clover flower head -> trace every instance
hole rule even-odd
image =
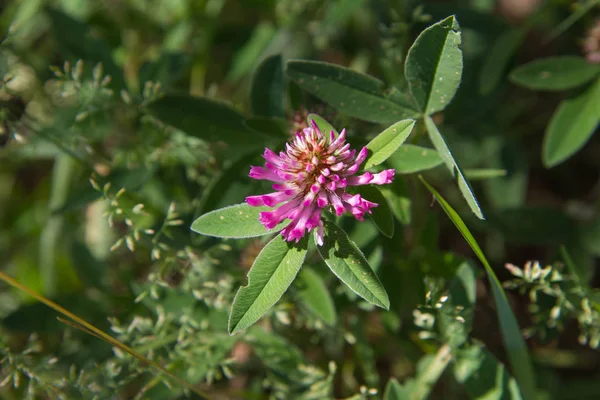
[[[264,167],[252,166],[249,175],[253,179],[273,181],[274,193],[247,197],[246,202],[251,206],[262,206],[277,207],[270,211],[260,212],[260,222],[268,229],[272,229],[287,218],[292,221],[281,231],[285,240],[298,242],[307,233],[315,230],[315,238],[318,245],[323,245],[324,235],[324,227],[321,214],[324,209],[329,209],[339,216],[347,212],[351,214],[358,220],[363,221],[365,215],[378,205],[365,199],[359,195],[347,192],[347,187],[371,184],[391,184],[396,170],[390,169],[377,173],[366,172],[358,174],[360,166],[367,158],[368,150],[364,146],[358,153],[350,148],[350,144],[346,143],[346,133],[345,129],[336,137],[334,131],[323,135],[313,120],[310,126],[297,132],[293,141],[286,144],[286,150],[277,154],[266,147],[263,156],[266,162]]]

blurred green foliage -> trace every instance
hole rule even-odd
[[[71,0],[8,0],[1,4],[0,21],[0,271],[54,301],[215,399],[368,399],[599,399],[600,327],[597,263],[600,255],[599,174],[600,69],[590,61],[590,43],[600,43],[596,26],[600,13],[598,0],[495,1],[489,0],[418,1],[414,0],[193,0],[111,1]],[[247,177],[250,165],[260,165],[262,148],[279,149],[312,115],[322,127],[346,128],[353,147],[365,145],[389,126],[407,117],[418,121],[408,139],[397,150],[392,139],[384,147],[387,166],[397,170],[396,181],[375,194],[390,206],[363,224],[347,218],[336,221],[359,251],[354,254],[373,268],[389,298],[389,311],[374,307],[335,278],[310,243],[303,267],[283,297],[253,326],[232,336],[228,334],[229,313],[238,287],[246,284],[248,271],[271,237],[250,221],[246,232],[233,230],[222,239],[200,236],[189,229],[197,218],[219,208],[241,203],[245,196],[264,192],[269,187]],[[4,283],[0,288],[0,399],[166,399],[199,398],[186,388],[118,348],[57,319],[58,313]],[[436,201],[415,174],[420,173],[440,192]],[[526,372],[531,357],[535,378]]]

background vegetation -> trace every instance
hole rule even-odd
[[[10,399],[177,399],[181,398],[380,399],[600,399],[600,303],[597,264],[600,253],[600,139],[594,135],[600,121],[600,2],[596,0],[499,1],[317,0],[171,0],[167,1],[16,0],[3,2],[0,20],[0,234],[0,290],[0,397]],[[227,240],[198,235],[189,229],[199,216],[264,192],[264,185],[247,177],[250,165],[260,165],[263,147],[278,148],[305,123],[310,114],[318,114],[339,130],[345,127],[354,146],[365,144],[400,118],[417,120],[413,133],[385,163],[398,171],[393,185],[379,193],[386,213],[361,224],[346,218],[340,222],[377,273],[390,298],[389,311],[368,304],[330,273],[316,252],[310,252],[300,273],[281,300],[254,325],[230,337],[227,322],[233,298],[268,237]],[[437,93],[431,82],[454,81]]]

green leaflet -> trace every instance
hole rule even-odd
[[[600,121],[600,79],[598,79],[587,90],[575,97],[562,101],[552,117],[545,134],[542,152],[542,159],[546,167],[550,168],[566,160],[585,145],[597,128]]]
[[[421,181],[434,196],[445,212],[463,236],[478,258],[484,266],[486,271],[498,312],[498,317],[503,339],[513,372],[514,376],[519,384],[521,393],[525,400],[534,400],[536,397],[536,387],[535,378],[529,353],[518,324],[516,318],[511,309],[501,284],[495,274],[492,268],[477,242],[459,215],[446,201],[442,196],[421,177]]]
[[[383,82],[377,79],[337,65],[321,62],[293,60],[287,62],[286,73],[290,79],[303,89],[311,93],[340,111],[350,116],[372,122],[385,123],[394,122],[404,118],[417,117],[419,112],[385,97],[383,90]]]
[[[429,115],[442,110],[448,105],[454,96],[460,83],[463,65],[462,59],[460,26],[453,15],[425,29],[418,37],[408,52],[405,65],[405,75],[414,100],[424,115]]]
[[[537,90],[560,91],[574,88],[582,85],[590,81],[600,73],[600,65],[588,63],[583,57],[569,56],[559,56],[535,60],[529,63],[520,66],[511,72],[510,79],[513,83],[530,89]]]
[[[253,207],[245,203],[242,203],[212,211],[201,216],[194,221],[191,226],[191,230],[204,235],[223,238],[246,238],[262,236],[272,233],[277,232],[285,227],[287,220],[281,223],[272,230],[267,230],[259,220],[260,212],[271,210],[268,206]]]
[[[397,174],[409,174],[438,167],[443,162],[438,152],[433,149],[407,144],[403,144],[386,162],[395,169]]]
[[[318,251],[325,262],[335,275],[353,291],[369,302],[384,309],[389,309],[389,299],[385,289],[374,272],[361,251],[342,229],[330,222],[325,222],[325,238],[323,246],[317,246]]]
[[[485,219],[478,202],[469,183],[458,165],[439,130],[430,117],[426,115],[425,120],[425,124],[431,140],[435,147],[438,151],[442,159],[452,174],[457,176],[459,190],[476,216],[481,219]]]
[[[233,334],[249,327],[259,319],[278,301],[293,281],[303,264],[307,252],[308,234],[298,244],[285,241],[281,235],[278,235],[268,243],[259,254],[254,262],[248,275],[248,284],[239,289],[233,301],[228,324],[229,333]]]
[[[390,157],[406,140],[412,131],[415,124],[415,120],[402,120],[385,129],[366,145],[369,152],[363,168],[367,169],[380,164]]]

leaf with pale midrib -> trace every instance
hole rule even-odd
[[[228,325],[229,333],[233,334],[250,326],[263,316],[281,297],[293,281],[303,264],[307,252],[308,234],[298,243],[286,242],[280,234],[273,239],[269,242],[258,255],[248,274],[248,284],[239,289],[233,301]]]
[[[367,169],[380,164],[386,160],[398,150],[398,149],[406,140],[412,131],[415,124],[414,120],[409,119],[400,121],[385,129],[366,145],[368,152],[368,156],[365,161],[364,168]]]
[[[442,110],[448,105],[453,98],[460,83],[463,66],[461,46],[461,32],[455,17],[451,16],[429,27],[422,32],[408,51],[405,66],[405,74],[410,91],[423,114],[429,115]]]
[[[325,262],[335,275],[353,291],[369,302],[384,309],[389,309],[389,299],[386,291],[361,251],[342,229],[330,222],[325,222],[325,238],[323,246],[317,246],[318,251]]]
[[[253,207],[245,203],[242,203],[212,211],[201,216],[194,221],[191,226],[191,230],[204,235],[223,238],[246,238],[262,236],[271,233],[277,232],[285,227],[289,220],[286,220],[271,230],[267,230],[259,220],[260,212],[272,210],[267,206]]]

